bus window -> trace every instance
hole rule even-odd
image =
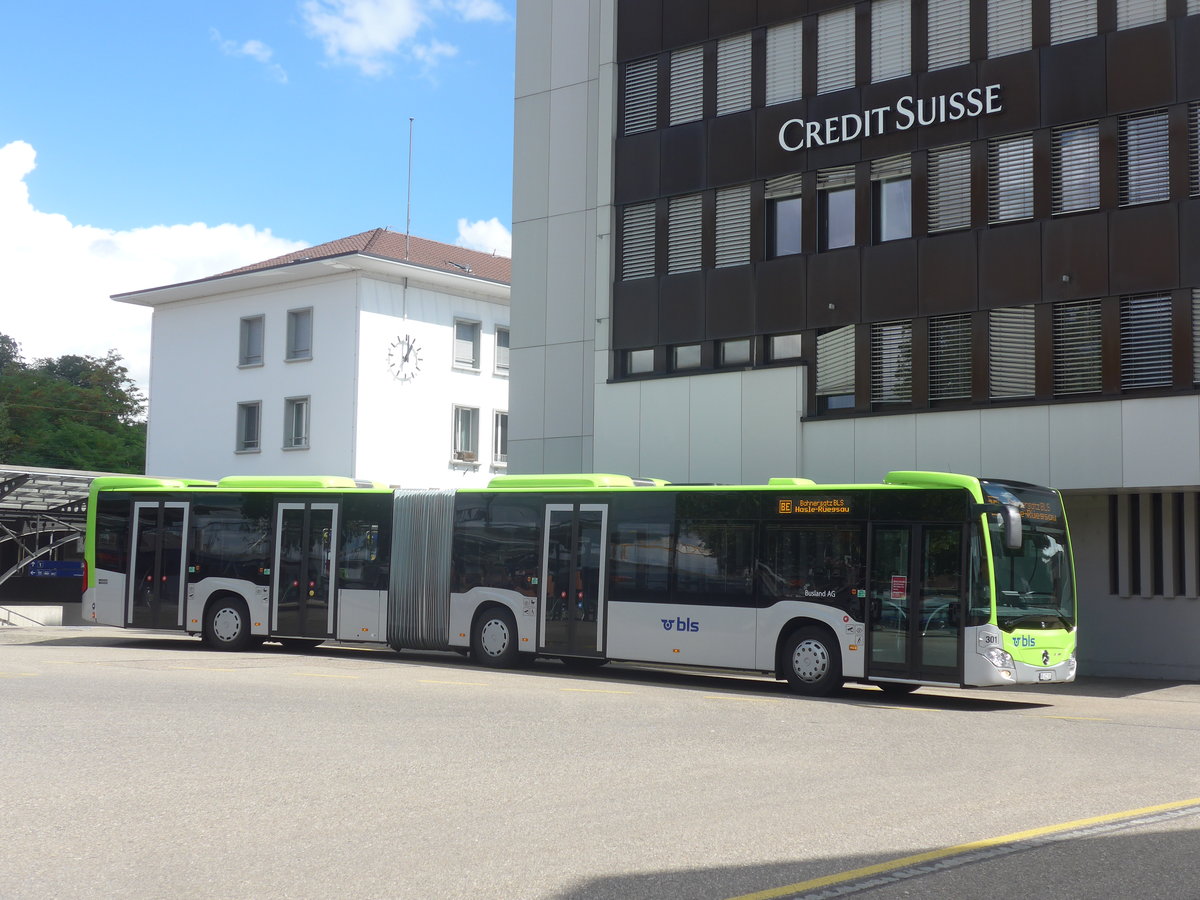
[[[622,522],[614,528],[611,538],[611,598],[630,601],[667,602],[672,544],[671,526],[669,522]]]
[[[863,614],[863,602],[859,594],[865,587],[864,540],[862,527],[822,526],[797,528],[768,526],[765,531],[764,546],[759,568],[760,583],[764,599],[796,599],[836,606],[861,622]]]
[[[749,603],[753,592],[753,545],[754,529],[753,525],[694,520],[680,522],[675,554],[676,594],[687,595],[686,602],[708,602],[741,605]],[[679,597],[676,602],[685,602],[685,597]]]

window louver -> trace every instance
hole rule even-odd
[[[908,75],[911,70],[911,15],[910,0],[878,0],[871,6],[871,32],[872,82],[879,82]]]
[[[968,314],[929,318],[929,400],[963,399],[971,397],[971,318]]]
[[[855,82],[855,55],[854,6],[823,14],[818,17],[818,48],[817,91],[820,95],[852,87]]]
[[[1032,136],[1027,134],[999,139],[993,139],[988,142],[988,164],[989,224],[1033,217],[1033,191]]]
[[[877,403],[906,403],[912,400],[912,366],[911,321],[872,324],[871,339],[872,402]]]
[[[896,156],[873,160],[871,163],[870,176],[872,180],[885,180],[894,178],[909,177],[911,173],[911,157],[908,153]]]
[[[1055,0],[1050,6],[1051,44],[1059,44],[1097,35],[1097,0]]]
[[[1127,29],[1165,20],[1166,16],[1166,0],[1117,0],[1117,26],[1119,30]]]
[[[751,105],[751,69],[752,47],[751,35],[747,33],[719,41],[717,47],[716,115],[724,115],[749,109]]]
[[[855,366],[854,360],[855,338],[855,326],[848,325],[817,336],[817,367],[815,392],[817,396],[829,396],[854,394]]]
[[[1054,394],[1061,395],[1096,392],[1101,391],[1101,308],[1099,299],[1056,304],[1053,313],[1053,374]]]
[[[964,64],[970,61],[970,0],[928,0],[928,70],[933,71]]]
[[[836,189],[851,186],[855,184],[855,166],[845,166],[821,170],[817,171],[817,190]]]
[[[770,200],[802,195],[802,174],[798,173],[791,175],[783,176],[767,180],[765,185],[764,200]]]
[[[767,32],[766,53],[766,105],[773,105],[802,98],[802,34],[801,21],[794,22],[769,28]]]
[[[993,399],[1032,397],[1035,393],[1035,311],[1032,305],[992,310],[989,316],[990,395]]]
[[[689,195],[670,199],[668,207],[668,258],[667,262],[668,274],[674,274],[697,271],[701,268],[701,233],[702,199],[700,195]]]
[[[1200,196],[1200,102],[1194,102],[1189,105],[1188,115],[1189,177],[1189,192],[1191,196]],[[1194,1],[1200,6],[1200,0]]]
[[[987,58],[994,58],[1031,49],[1032,43],[1032,13],[1031,0],[987,0]]]
[[[715,214],[715,267],[719,268],[749,264],[750,255],[750,189],[748,185],[716,191]]]
[[[1169,199],[1169,151],[1167,114],[1163,109],[1149,113],[1119,117],[1119,151],[1118,155],[1119,205],[1126,206]]]
[[[624,134],[628,135],[655,129],[657,125],[657,91],[658,71],[657,58],[649,58],[628,63],[625,67],[625,113]]]
[[[703,47],[698,46],[672,52],[670,60],[670,125],[676,125],[699,120],[703,117]]]
[[[1138,296],[1122,298],[1120,303],[1121,375],[1122,390],[1135,390],[1160,386],[1169,386],[1172,382],[1172,330],[1171,301],[1170,296]]]
[[[928,158],[929,205],[928,214],[928,229],[930,233],[970,227],[971,222],[970,207],[970,158],[968,145],[958,145],[929,151]]]
[[[622,214],[622,280],[630,280],[653,276],[655,272],[655,203],[646,203],[625,207]]]
[[[1097,122],[1082,125],[1055,127],[1051,135],[1052,169],[1051,191],[1053,215],[1098,208],[1100,199],[1099,168],[1099,130]]]
[[[1193,382],[1200,385],[1200,288],[1194,288],[1192,294],[1192,303],[1193,357]],[[1196,0],[1199,5],[1200,0]]]
[[[1200,14],[1200,0],[1187,0],[1187,4],[1186,11],[1188,15]]]

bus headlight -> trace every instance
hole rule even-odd
[[[1013,658],[1010,653],[998,647],[993,647],[986,650],[983,655],[987,658],[990,663],[997,668],[1004,668],[1011,669],[1015,668],[1015,663]]]

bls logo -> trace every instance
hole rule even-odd
[[[697,632],[700,630],[700,622],[689,619],[678,618],[674,620],[670,619],[660,620],[665,631],[669,631],[674,630],[678,631]]]
[[[1036,638],[1031,636],[1014,636],[1012,640],[1013,647],[1028,648],[1036,647]]]

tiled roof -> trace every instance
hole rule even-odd
[[[300,261],[321,259],[357,253],[411,263],[456,274],[466,275],[507,284],[511,284],[511,260],[507,257],[477,251],[391,231],[383,228],[378,228],[222,273],[218,277],[282,266]]]

